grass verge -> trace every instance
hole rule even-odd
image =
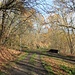
[[[44,66],[45,68],[49,73],[48,75],[75,75],[75,65],[68,62],[64,62],[66,61],[53,57],[43,56],[41,58]]]
[[[71,68],[67,67],[64,65],[60,65],[60,68],[64,71],[68,73],[70,75],[75,75],[75,68]]]
[[[36,53],[32,55],[29,61],[31,64],[35,64],[36,63],[35,59],[36,57]]]
[[[24,59],[25,59],[28,54],[29,53],[24,52],[23,54],[19,55],[17,59],[16,58],[15,62],[18,62]]]
[[[47,62],[43,61],[42,62],[42,63],[44,67],[48,72],[48,75],[55,75],[55,74],[52,69],[51,65],[47,64]]]

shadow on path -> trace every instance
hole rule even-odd
[[[11,74],[12,75],[48,75],[48,71],[45,70],[41,60],[40,57],[42,55],[53,57],[55,57],[63,59],[69,61],[67,62],[75,63],[75,58],[74,60],[72,56],[72,60],[70,57],[63,56],[58,54],[49,53],[45,53],[34,51],[28,51],[28,54],[26,58],[25,56],[25,59],[21,61],[17,62],[16,63],[16,67],[12,67],[9,71]],[[32,61],[31,59],[33,54],[36,54],[36,56],[34,56],[34,61]],[[30,61],[31,60],[31,63]]]
[[[63,61],[67,61],[71,63],[75,64],[75,56],[70,57],[72,56],[66,56],[56,53],[45,52],[45,53],[37,51],[27,51],[25,52],[31,53],[35,53],[39,55],[43,55],[53,57],[59,58],[65,60]]]
[[[17,62],[16,63],[16,67],[12,67],[10,70],[11,75],[48,75],[48,73],[44,68],[40,59],[40,55],[36,54],[36,56],[34,58],[34,62],[30,62],[30,59],[33,57],[31,56],[35,53],[29,53],[25,59],[21,61]]]

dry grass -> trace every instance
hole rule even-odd
[[[0,70],[2,70],[4,65],[5,64],[9,63],[11,61],[15,60],[16,58],[20,53],[20,52],[15,50],[9,49],[5,48],[7,47],[0,46]]]
[[[57,58],[45,56],[44,57],[43,55],[42,60],[46,65],[44,66],[49,67],[51,67],[52,71],[57,75],[71,75],[69,74],[63,70],[61,69],[61,65],[69,68],[75,68],[75,65],[68,62],[65,62],[64,60]]]
[[[46,62],[50,62],[50,65],[52,63],[56,65],[65,65],[66,67],[75,68],[75,65],[68,62],[66,62],[62,59],[51,57],[43,57],[42,59],[46,61]]]

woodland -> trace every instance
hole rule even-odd
[[[55,65],[57,65],[58,59],[53,60],[55,59],[53,57],[57,58],[60,57],[66,59],[64,60],[68,59],[73,61],[74,69],[75,67],[75,0],[51,0],[52,2],[53,3],[48,2],[48,0],[12,0],[0,0],[0,71],[1,69],[0,75],[6,75],[3,73],[6,73],[8,75],[42,75],[47,75],[43,71],[43,74],[38,70],[35,72],[39,71],[41,73],[35,74],[23,74],[18,73],[12,74],[12,71],[8,69],[11,65],[12,63],[14,67],[16,65],[11,61],[17,61],[17,58],[20,62],[19,58],[20,59],[28,58],[24,60],[28,62],[27,63],[31,62],[33,63],[35,62],[34,59],[39,59],[38,61],[42,60],[42,61],[50,63],[51,62],[52,64],[54,60],[56,62]],[[52,65],[50,64],[51,67],[53,67],[52,72],[49,68],[49,64],[45,63],[43,63],[45,66],[46,64],[45,69],[47,69],[49,74],[48,75],[74,75],[75,73],[75,69],[70,72],[69,68],[67,73],[63,71],[64,72],[62,72],[59,70],[61,73],[62,74],[60,74],[54,70],[53,64]],[[57,53],[50,53],[46,52],[51,49],[59,50],[59,54]],[[41,65],[40,61],[39,64],[37,62],[37,65]],[[47,55],[48,53],[48,56],[44,56],[42,55]],[[18,62],[18,64],[19,64],[21,65],[22,64]],[[7,73],[10,71],[11,74]],[[63,68],[64,68],[64,66],[60,66]],[[71,63],[70,63],[71,65],[73,64]],[[24,65],[23,63],[22,67]],[[28,70],[27,73],[29,72]],[[9,64],[10,62],[10,66]],[[65,62],[64,64],[66,64]],[[67,69],[66,67],[65,69]],[[34,58],[35,57],[37,58]],[[30,61],[27,61],[28,60]],[[72,69],[72,66],[71,67]],[[70,74],[67,74],[68,73]]]

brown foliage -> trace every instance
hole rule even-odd
[[[0,69],[1,71],[1,67],[5,64],[11,61],[15,60],[17,55],[21,53],[20,52],[15,50],[9,49],[5,48],[7,47],[0,46]]]

